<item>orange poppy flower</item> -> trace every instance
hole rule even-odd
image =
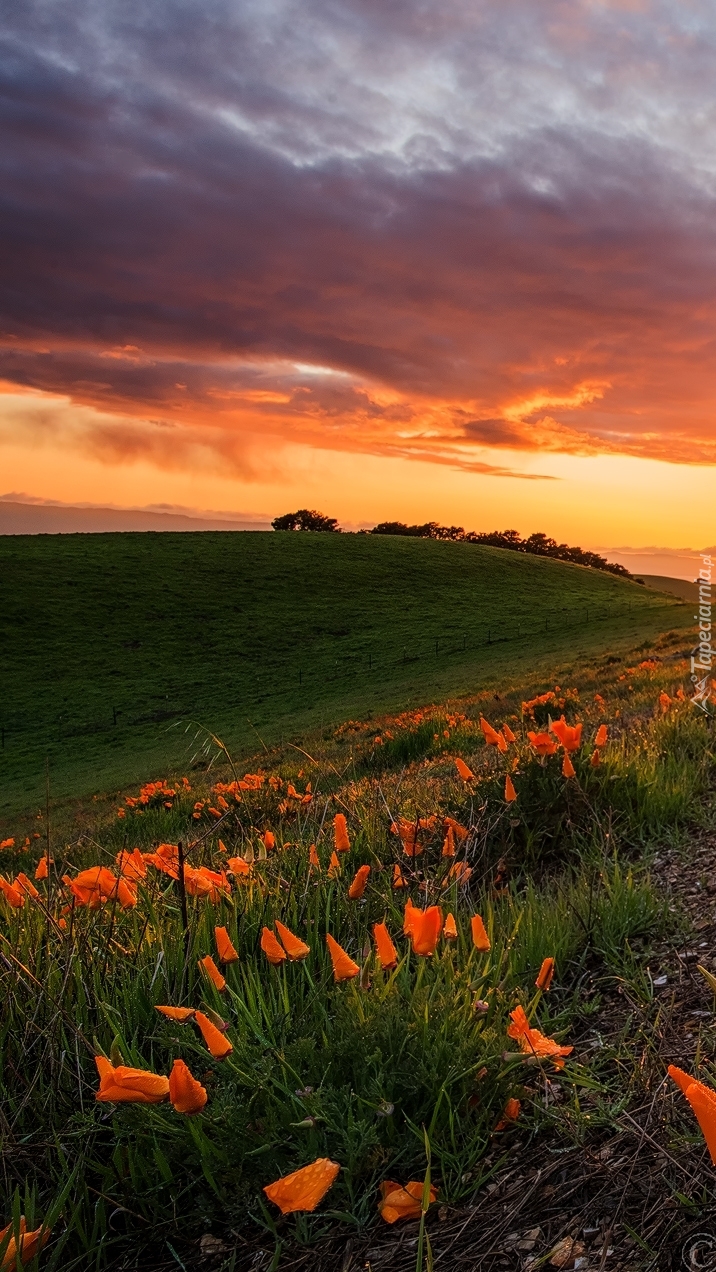
[[[239,879],[248,877],[252,873],[250,864],[241,856],[228,858],[227,863],[227,869]]]
[[[679,1086],[692,1108],[705,1139],[712,1161],[716,1166],[716,1093],[713,1089],[698,1081],[675,1066],[669,1065],[668,1074]]]
[[[600,766],[601,762],[601,757],[599,749],[595,748],[590,758],[590,763],[591,767],[595,768]]]
[[[366,888],[371,869],[370,865],[363,865],[358,869],[348,890],[348,897],[353,900],[362,898]]]
[[[48,860],[47,856],[42,856],[39,861],[35,873],[35,879],[38,881],[48,878]]]
[[[381,1199],[378,1207],[382,1219],[391,1224],[401,1219],[417,1219],[421,1218],[424,1186],[423,1181],[411,1181],[403,1187],[399,1184],[392,1181],[385,1181],[380,1185]],[[429,1190],[428,1204],[434,1203],[437,1197],[437,1190],[431,1186]]]
[[[184,1023],[195,1016],[195,1009],[186,1007],[177,1007],[173,1006],[157,1005],[155,1009],[166,1017],[178,1023]]]
[[[488,723],[484,717],[480,716],[479,723],[487,744],[490,745],[499,746],[500,734]],[[501,742],[505,743],[504,736]]]
[[[504,794],[505,802],[514,802],[517,798],[517,793],[511,777],[508,773],[506,776]]]
[[[223,991],[226,986],[226,981],[224,977],[217,967],[212,956],[208,955],[198,960],[198,965],[205,973],[219,992]]]
[[[541,756],[548,756],[554,754],[557,750],[557,743],[551,738],[547,732],[534,732],[528,731],[527,736],[534,750]]]
[[[473,944],[479,952],[488,952],[491,948],[491,943],[480,914],[476,914],[471,917],[471,928]]]
[[[507,723],[503,723],[502,730],[505,738],[508,743],[513,743],[517,741],[516,736]]]
[[[564,715],[558,720],[552,722],[550,726],[551,732],[555,734],[566,751],[571,753],[579,749],[581,744],[582,724],[580,723],[575,726],[571,726],[566,723]]]
[[[373,932],[377,954],[381,967],[385,970],[392,970],[397,966],[398,954],[390,936],[385,922],[373,924]]]
[[[668,693],[662,691],[659,696],[659,703],[661,708],[662,714],[665,714],[669,709],[672,704],[672,700]]]
[[[267,852],[275,849],[276,843],[275,835],[269,830],[265,830],[262,836],[260,837]]]
[[[412,934],[420,920],[422,912],[419,908],[414,905],[409,898],[405,904],[404,913],[403,934],[412,938]]]
[[[447,816],[443,818],[443,823],[445,830],[452,830],[455,839],[461,842],[467,838],[469,833],[468,829],[452,817]]]
[[[320,858],[319,858],[315,844],[311,844],[309,850],[309,864],[312,869],[317,869],[320,873],[321,867]]]
[[[542,962],[535,984],[537,988],[544,992],[549,991],[553,977],[554,971],[554,959],[551,957],[547,957]]]
[[[76,877],[63,876],[63,881],[69,888],[78,904],[94,909],[98,908],[116,893],[118,880],[111,870],[102,866],[95,866],[81,871]]]
[[[350,842],[348,834],[346,816],[342,813],[337,813],[334,818],[333,826],[334,830],[334,844],[336,852],[344,852],[350,850]]]
[[[238,961],[239,957],[238,953],[230,939],[226,926],[215,926],[214,931],[218,957],[221,963],[226,964]]]
[[[339,982],[352,978],[360,973],[360,968],[330,934],[326,934],[326,941],[329,951],[333,967],[334,981]]]
[[[194,1078],[185,1062],[178,1057],[174,1062],[169,1078],[169,1098],[176,1112],[188,1115],[196,1114],[203,1109],[207,1102],[207,1091],[201,1083]]]
[[[275,935],[268,927],[263,926],[260,945],[269,962],[277,966],[281,964],[286,958],[286,953],[278,941]]]
[[[178,846],[173,844],[160,844],[154,853],[143,854],[144,861],[175,879],[178,879]]]
[[[455,919],[452,913],[448,913],[442,931],[443,938],[451,940],[457,939],[458,935],[458,932]]]
[[[313,1211],[326,1194],[334,1182],[340,1170],[340,1165],[327,1158],[319,1158],[312,1163],[264,1187],[263,1191],[271,1202],[277,1205],[283,1215],[299,1211]]]
[[[557,1069],[564,1068],[564,1061],[563,1057],[569,1055],[573,1050],[573,1046],[563,1047],[553,1039],[543,1034],[536,1028],[531,1028],[523,1007],[519,1006],[509,1014],[513,1022],[506,1031],[509,1037],[519,1040],[521,1052],[535,1057],[551,1059]]]
[[[147,865],[144,856],[137,847],[131,852],[123,850],[118,853],[115,859],[120,874],[127,878],[135,881],[145,878],[147,873]]]
[[[212,1056],[216,1059],[221,1059],[233,1052],[233,1046],[225,1035],[205,1013],[197,1010],[194,1014],[195,1021],[199,1028],[205,1043]]]
[[[169,1095],[169,1080],[161,1075],[123,1065],[114,1067],[104,1056],[96,1055],[95,1060],[100,1079],[100,1086],[96,1096],[96,1101],[112,1103],[134,1103],[155,1104],[163,1102]]]
[[[20,871],[13,882],[13,886],[30,898],[36,898],[40,896],[39,891],[25,874]]]
[[[15,1269],[18,1255],[23,1266],[30,1262],[40,1251],[44,1246],[50,1235],[50,1229],[41,1227],[28,1232],[24,1214],[19,1221],[19,1230],[17,1243],[14,1233],[10,1238],[2,1256],[0,1267],[1,1272],[7,1272],[11,1269]],[[12,1222],[0,1231],[0,1247],[13,1229]]]
[[[336,851],[333,850],[329,861],[328,874],[328,878],[333,879],[340,877],[341,872],[340,861]]]
[[[454,863],[451,867],[448,873],[448,880],[457,879],[459,883],[463,884],[467,883],[472,873],[472,870],[463,859]]]
[[[416,955],[423,957],[428,957],[434,954],[443,925],[442,912],[440,907],[434,905],[423,911],[417,911],[417,918],[413,919],[410,935],[413,950]]]
[[[454,834],[452,827],[448,826],[442,849],[442,857],[454,857],[456,854],[456,850]]]
[[[565,752],[562,764],[562,775],[566,778],[572,778],[576,776],[576,773],[568,752]]]
[[[275,920],[275,927],[278,933],[279,938],[288,956],[291,961],[299,961],[306,957],[310,952],[310,946],[296,936],[283,924],[279,920]]]
[[[459,757],[455,757],[455,766],[460,777],[466,782],[474,779],[474,774],[467,764]]]
[[[508,1099],[504,1108],[502,1115],[495,1128],[495,1133],[504,1130],[507,1126],[516,1121],[520,1114],[521,1110],[521,1102],[517,1099],[513,1097]]]
[[[604,747],[608,739],[608,732],[606,724],[602,723],[599,727],[595,736],[594,745],[598,748]]]
[[[419,831],[427,827],[428,819],[420,819],[416,821],[412,821],[402,818],[396,823],[392,823],[391,828],[392,833],[400,835],[404,853],[411,858],[421,854],[425,850],[419,839]]]
[[[405,880],[404,880],[400,866],[396,863],[393,869],[393,876],[392,885],[393,889],[401,889],[406,887]]]

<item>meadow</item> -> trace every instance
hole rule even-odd
[[[197,723],[218,732],[236,755],[247,755],[346,720],[469,693],[477,686],[514,684],[528,668],[541,675],[568,658],[619,650],[692,621],[692,609],[673,598],[588,568],[482,546],[374,536],[250,533],[0,536],[0,638],[3,650],[0,707],[0,817],[45,803],[47,771],[53,800],[105,792],[193,763]]]
[[[210,1267],[228,1270],[497,1268],[610,1266],[607,1251],[624,1238],[631,1268],[654,1266],[654,1232],[673,1245],[708,1209],[698,1131],[680,1092],[664,1095],[668,1059],[709,1077],[716,1057],[710,987],[701,979],[699,1016],[708,1017],[674,1054],[659,969],[687,931],[666,887],[651,877],[661,858],[713,832],[714,721],[692,707],[684,633],[673,629],[628,651],[577,660],[450,703],[347,721],[298,747],[279,743],[246,771],[217,732],[204,734],[201,766],[126,791],[113,804],[85,802],[79,832],[59,834],[42,816],[2,849],[0,1110],[6,1222],[28,1221],[44,1269]],[[663,1140],[658,1218],[639,1231],[604,1208],[576,1224],[565,1162],[596,1162],[618,1179],[613,1135],[657,1106],[658,1127],[644,1123],[640,1146]],[[524,1232],[514,1217],[533,1193],[540,1213]],[[511,1178],[520,1196],[509,1208],[501,1200]],[[642,1182],[635,1157],[623,1193]]]

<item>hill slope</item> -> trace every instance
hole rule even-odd
[[[0,638],[3,650],[2,729],[0,812],[41,800],[48,756],[53,794],[59,797],[104,790],[191,763],[195,729],[177,721],[199,721],[222,735],[233,750],[255,752],[261,745],[315,726],[472,690],[515,671],[548,669],[557,659],[618,645],[690,621],[682,603],[613,576],[543,558],[465,544],[365,536],[199,533],[0,538]]]

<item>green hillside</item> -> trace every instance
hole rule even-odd
[[[55,798],[107,790],[190,764],[196,750],[194,720],[218,732],[239,756],[323,724],[466,692],[533,669],[536,676],[566,657],[633,644],[635,639],[690,622],[690,611],[682,603],[606,573],[497,549],[449,542],[382,537],[220,532],[210,533],[0,537],[0,638],[3,650],[0,725],[2,729],[0,814],[43,799],[46,756]]]

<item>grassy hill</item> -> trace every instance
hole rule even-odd
[[[691,604],[698,604],[699,590],[696,582],[678,578],[654,575],[639,575],[646,586],[659,592],[672,594]]]
[[[197,721],[220,734],[238,755],[327,724],[470,691],[530,670],[538,677],[567,656],[625,647],[667,628],[689,625],[692,613],[682,602],[613,576],[557,561],[466,544],[376,536],[199,533],[0,537],[0,634],[4,680],[0,697],[0,815],[43,801],[47,759],[54,798],[108,790],[192,763]]]

